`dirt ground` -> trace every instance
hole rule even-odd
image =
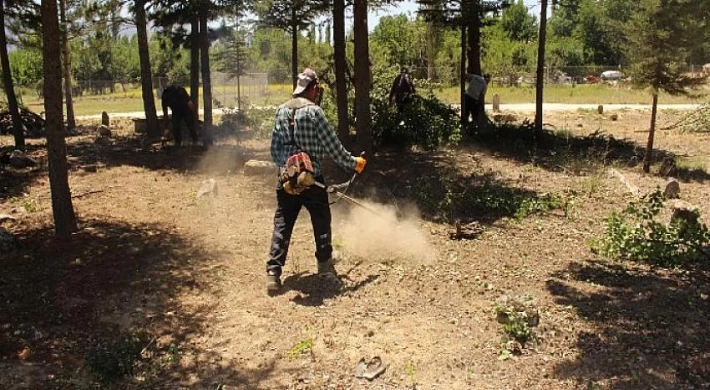
[[[3,225],[19,239],[21,250],[0,260],[0,388],[7,389],[576,389],[710,389],[710,300],[710,275],[707,265],[675,270],[601,259],[590,251],[588,242],[602,233],[604,217],[623,209],[634,196],[605,166],[569,153],[552,164],[540,164],[534,150],[515,155],[474,143],[437,152],[379,151],[352,189],[359,198],[373,196],[384,216],[366,215],[342,201],[334,206],[334,244],[341,254],[337,267],[345,285],[340,289],[322,284],[315,274],[313,238],[308,215],[304,210],[294,232],[282,293],[272,298],[265,294],[264,266],[269,248],[275,202],[272,177],[246,177],[241,170],[246,159],[268,159],[268,141],[252,140],[222,144],[207,152],[198,147],[142,149],[128,122],[115,122],[110,142],[96,144],[91,130],[98,123],[85,123],[85,134],[68,138],[71,189],[81,229],[68,239],[54,239],[45,152],[38,140],[31,141],[31,154],[43,162],[39,169],[1,170],[0,213],[12,214],[18,222]],[[483,177],[496,194],[558,195],[567,198],[566,208],[517,220],[510,213],[473,209],[461,204],[447,219],[425,207],[442,199],[437,191],[423,197],[420,185],[444,173],[462,185],[476,189]],[[681,157],[691,165],[681,183],[681,198],[709,214],[710,135],[658,131],[655,148]],[[623,111],[616,122],[607,115],[579,111],[554,113],[544,121],[562,136],[586,135],[599,131],[644,147],[650,114],[646,111]],[[541,312],[536,341],[508,359],[500,359],[503,326],[497,322],[493,307],[498,297],[530,294]],[[111,384],[98,384],[95,368],[133,348],[141,353],[123,378]],[[665,184],[665,177],[641,174],[640,165],[617,163],[613,165],[645,193]],[[474,240],[450,240],[454,218],[480,221],[486,230]],[[387,370],[373,381],[355,378],[354,371],[359,359],[380,356]],[[217,196],[196,197],[202,181],[211,178],[217,182]],[[663,111],[660,125],[671,123],[680,113]],[[2,136],[1,144],[11,146],[12,139]]]

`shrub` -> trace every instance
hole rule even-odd
[[[374,86],[371,96],[371,107],[373,139],[376,146],[389,146],[404,147],[416,145],[429,150],[434,149],[444,143],[456,144],[460,139],[460,119],[457,111],[439,100],[430,92],[439,85],[429,85],[426,80],[413,80],[419,94],[423,91],[429,90],[429,94],[425,95],[416,95],[410,103],[405,106],[402,113],[397,112],[396,107],[390,107],[388,97],[392,81],[397,73],[393,71],[378,73],[374,80]]]
[[[606,218],[604,235],[599,239],[591,243],[591,249],[596,253],[612,258],[635,260],[662,265],[675,266],[709,257],[708,248],[710,241],[710,233],[706,225],[699,222],[700,214],[694,211],[697,222],[689,222],[683,219],[673,219],[670,224],[666,225],[657,221],[657,216],[663,208],[663,193],[658,190],[637,201],[631,202],[623,212],[612,214]]]
[[[88,367],[98,380],[104,383],[114,382],[127,375],[133,374],[135,364],[140,360],[142,347],[145,342],[143,337],[131,335],[121,335],[118,340],[109,345],[99,345],[91,351],[89,353],[86,359]]]

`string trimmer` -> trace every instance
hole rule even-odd
[[[316,181],[314,184],[318,187],[325,189],[329,194],[334,194],[337,198],[333,201],[329,202],[330,204],[334,204],[343,199],[351,203],[364,209],[369,211],[374,214],[379,215],[380,213],[371,207],[345,194],[358,175],[356,171],[351,178],[346,182],[340,184],[328,185]],[[360,157],[364,156],[364,152],[362,152]]]

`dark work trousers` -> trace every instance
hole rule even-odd
[[[330,260],[332,255],[331,230],[331,211],[327,192],[321,188],[313,186],[298,195],[290,195],[282,189],[277,189],[277,206],[274,218],[274,228],[269,258],[267,265],[267,272],[280,276],[282,267],[285,265],[293,229],[302,206],[306,208],[310,215],[314,233],[316,249],[315,256],[318,262],[324,262]],[[316,181],[323,183],[323,177],[317,177]]]
[[[172,131],[174,140],[176,145],[181,145],[182,139],[182,129],[181,125],[183,121],[184,121],[190,133],[193,142],[197,142],[198,138],[196,133],[194,116],[190,110],[180,111],[182,110],[172,111]]]
[[[483,112],[483,108],[478,100],[466,94],[465,97],[465,106],[463,114],[464,123],[469,123],[469,117],[474,123],[478,119],[480,114]]]

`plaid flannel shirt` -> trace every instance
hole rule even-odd
[[[309,105],[296,110],[294,136],[296,144],[290,144],[289,126],[292,110],[284,104],[277,109],[274,128],[272,132],[271,149],[272,160],[280,167],[285,166],[288,157],[299,152],[304,152],[308,154],[313,165],[315,177],[322,175],[321,163],[327,153],[340,167],[347,171],[354,171],[356,163],[355,159],[343,146],[329,124],[322,109],[316,105]]]

